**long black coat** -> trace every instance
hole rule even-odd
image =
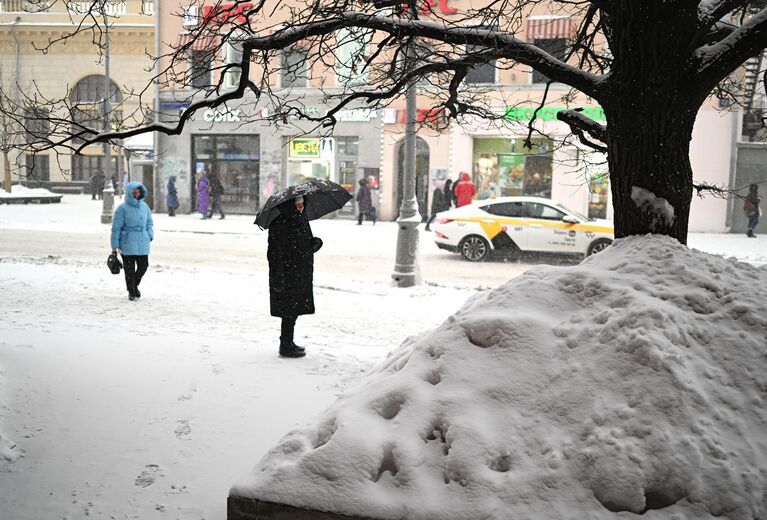
[[[296,210],[293,199],[278,206],[280,214],[269,226],[267,259],[269,264],[270,310],[272,316],[279,317],[313,314],[315,310],[313,296],[313,258],[314,254],[312,241],[313,237],[308,219]]]

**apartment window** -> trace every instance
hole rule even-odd
[[[74,103],[101,103],[105,98],[105,77],[100,75],[92,75],[84,78],[79,81],[72,90],[70,96],[70,100]],[[118,103],[123,101],[123,96],[121,91],[115,82],[110,80],[110,101],[113,103]]]
[[[104,156],[78,155],[72,155],[72,167],[71,174],[72,180],[79,181],[86,181],[90,179],[90,177],[98,171],[104,172]]]
[[[538,39],[533,41],[533,44],[554,57],[564,61],[567,53],[567,39],[563,38],[553,38],[551,39]],[[544,74],[536,70],[533,70],[533,74],[532,83],[544,83],[549,81],[549,78]]]
[[[47,139],[50,134],[50,128],[49,111],[45,109],[37,108],[25,110],[25,127],[27,144],[33,144],[43,142]]]
[[[308,51],[295,47],[289,49],[285,49],[282,54],[282,87],[307,87],[309,74],[308,69]]]
[[[29,181],[50,181],[50,170],[49,155],[45,154],[25,154],[25,167],[26,179]]]
[[[194,50],[189,52],[188,60],[190,65],[189,76],[189,82],[191,87],[196,88],[205,88],[211,86],[211,69],[212,57],[210,51],[200,50]]]
[[[243,40],[248,35],[243,31],[233,31],[228,37],[223,46],[223,62],[225,66],[241,63],[243,56]],[[241,66],[235,66],[227,69],[224,73],[223,84],[225,88],[236,88],[239,84],[242,72]]]
[[[496,83],[496,76],[497,60],[493,59],[485,63],[477,65],[471,68],[464,79],[465,83],[470,84],[492,84]],[[479,45],[466,45],[466,54],[470,55],[474,53],[480,52],[487,47]],[[481,25],[477,27],[478,29],[489,30],[493,30],[494,26]]]
[[[336,42],[335,71],[339,85],[348,85],[346,86],[366,84],[368,75],[365,60],[371,36],[371,32],[353,28],[339,30],[336,33]]]
[[[526,37],[527,41],[560,60],[564,60],[567,54],[568,42],[572,35],[573,28],[571,20],[569,16],[563,16],[546,15],[542,16],[532,16],[527,19],[527,33]],[[549,78],[540,72],[534,70],[532,79],[533,83],[541,83],[549,81]]]

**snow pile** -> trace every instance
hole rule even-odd
[[[574,267],[539,267],[492,291],[475,296],[436,330],[408,340],[358,386],[349,389],[310,426],[288,433],[230,493],[234,496],[383,519],[450,519],[615,518],[615,512],[645,513],[645,518],[767,518],[767,312],[767,270],[691,250],[666,237],[650,236],[618,240],[612,247]]]
[[[658,197],[652,192],[641,187],[633,186],[632,189],[631,197],[637,207],[646,212],[652,215],[652,219],[650,229],[654,231],[658,231],[663,228],[667,228],[673,226],[675,212],[673,207],[666,199]]]
[[[58,195],[44,188],[30,188],[20,185],[12,185],[11,189],[11,193],[6,192],[0,185],[0,198],[4,198],[11,199],[16,198],[48,196],[56,196]]]

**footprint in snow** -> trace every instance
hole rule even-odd
[[[216,364],[212,366],[212,372],[217,375],[224,373],[225,370],[221,364]]]
[[[174,432],[177,438],[182,439],[186,439],[191,433],[191,428],[190,424],[188,420],[180,420],[176,421],[177,426]]]
[[[134,484],[137,487],[147,487],[153,484],[156,478],[156,474],[159,469],[159,465],[151,464],[146,466],[142,471],[136,478]]]
[[[178,397],[178,401],[183,401],[192,399],[196,391],[197,391],[196,384],[192,384],[187,391],[182,394],[182,395]]]

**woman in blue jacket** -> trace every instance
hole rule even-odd
[[[148,257],[150,250],[150,243],[154,237],[153,224],[151,210],[144,201],[147,191],[144,185],[138,182],[130,182],[127,187],[125,200],[115,211],[112,224],[111,237],[111,243],[112,251],[116,253],[119,248],[123,260],[127,290],[131,301],[141,297],[138,287],[148,267]]]

